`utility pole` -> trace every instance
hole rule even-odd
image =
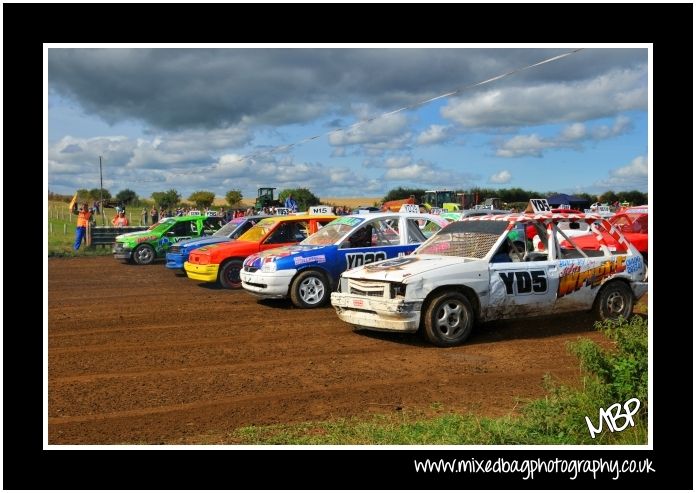
[[[100,176],[100,209],[102,217],[102,226],[106,225],[105,224],[104,206],[103,201],[103,189],[102,168],[102,157],[100,154],[99,158]]]

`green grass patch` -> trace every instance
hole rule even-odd
[[[523,404],[519,415],[494,418],[484,418],[471,415],[443,414],[434,418],[404,410],[394,414],[373,416],[367,420],[355,418],[285,425],[243,427],[228,436],[208,436],[203,440],[207,443],[228,443],[294,445],[384,445],[407,444],[441,445],[464,444],[508,445],[591,444],[595,445],[632,444],[647,444],[647,425],[648,406],[647,393],[647,319],[636,315],[630,320],[609,321],[595,324],[612,342],[613,348],[605,349],[591,341],[581,339],[569,345],[570,352],[578,356],[585,375],[579,389],[560,384],[547,375],[545,385],[548,393],[546,397]],[[585,416],[597,424],[599,410],[635,397],[641,401],[641,408],[633,418],[636,426],[612,434],[605,426],[603,433],[592,439],[589,433]],[[430,410],[440,411],[442,406],[434,402]]]
[[[68,203],[49,200],[47,213],[48,217],[47,225],[48,231],[48,257],[55,257],[107,256],[112,254],[111,246],[86,247],[84,241],[78,251],[73,251],[73,245],[75,240],[76,220],[77,216],[72,214],[68,208]],[[96,220],[96,225],[110,225],[114,214],[113,209],[106,209],[104,222],[100,213]],[[133,225],[140,225],[140,213],[130,212],[129,222]]]

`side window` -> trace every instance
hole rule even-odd
[[[174,224],[174,225],[167,233],[168,236],[186,236],[190,235],[190,226],[188,222],[179,222]]]
[[[220,222],[220,218],[216,217],[209,217],[204,220],[203,233],[206,234],[211,234],[221,228]]]
[[[298,224],[285,222],[280,224],[265,242],[267,244],[271,244],[288,243],[297,241],[301,241],[304,237],[301,232]]]
[[[379,246],[400,245],[399,227],[399,221],[397,217],[393,219],[387,219],[375,221],[374,226],[374,241],[372,242],[372,246]]]
[[[411,219],[407,219],[407,244],[424,242],[426,238],[421,228],[420,222],[423,221],[423,227],[425,228],[430,225],[425,222],[429,223],[431,221]]]
[[[292,223],[292,228],[294,241],[300,242],[304,240],[309,234],[309,223],[303,221],[301,222],[296,222]]]
[[[355,231],[349,236],[348,241],[348,245],[342,245],[343,247],[354,248],[361,248],[368,247],[372,246],[372,228],[373,230],[371,223],[361,227]]]

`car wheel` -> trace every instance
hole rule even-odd
[[[435,345],[442,347],[452,346],[463,343],[469,336],[472,330],[474,319],[473,310],[467,297],[457,292],[448,292],[440,295],[431,300],[425,313],[425,333],[428,340]]]
[[[143,265],[147,265],[153,263],[155,256],[155,251],[151,246],[146,244],[142,244],[137,247],[133,253],[133,259],[136,264]]]
[[[330,287],[325,275],[319,271],[313,270],[309,270],[301,273],[296,277],[291,286],[290,295],[292,301],[295,306],[302,308],[315,308],[323,305],[328,301],[330,294]]]
[[[625,283],[619,281],[615,281],[607,284],[603,287],[597,296],[594,307],[596,316],[601,320],[612,319],[620,317],[627,319],[632,313],[634,301],[633,293]]]
[[[220,267],[219,276],[219,281],[222,287],[229,289],[237,289],[241,288],[241,282],[240,273],[244,263],[240,260],[229,260]]]

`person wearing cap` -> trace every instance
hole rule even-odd
[[[112,219],[112,224],[117,227],[121,227],[128,226],[128,220],[125,216],[125,211],[122,210],[118,212],[118,214]]]
[[[83,239],[86,235],[86,229],[91,218],[92,214],[89,210],[89,207],[87,203],[83,203],[82,208],[78,211],[76,202],[74,204],[72,210],[73,214],[77,215],[76,234],[75,241],[73,247],[75,251],[79,250],[81,244]]]

